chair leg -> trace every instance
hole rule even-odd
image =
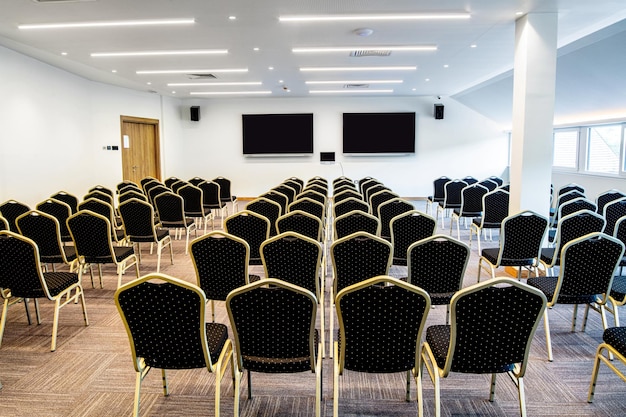
[[[523,377],[522,377],[517,378],[518,393],[519,399],[520,413],[521,417],[526,417],[526,413],[525,394],[524,385],[523,381]]]
[[[160,271],[160,266],[162,253],[162,249],[163,245],[161,240],[157,244],[157,271],[155,272],[159,273]]]
[[[151,368],[146,366],[138,371],[137,372],[135,391],[133,413],[133,417],[139,417],[140,404],[141,386],[143,380],[149,372]]]
[[[234,391],[233,393],[234,397],[234,417],[239,417],[240,413],[239,409],[240,405],[240,389],[241,379],[243,375],[243,372],[239,370],[239,369],[235,352],[234,351],[230,353],[232,356],[231,360],[232,372]]]
[[[492,402],[493,402],[495,398],[496,378],[497,374],[495,373],[493,373],[491,378],[490,391],[489,401]]]
[[[551,339],[549,325],[548,310],[547,308],[544,312],[544,328],[546,340],[546,346],[548,354],[548,359],[551,363],[553,360],[553,356],[551,343]]]
[[[247,377],[248,385],[248,399],[252,399],[252,388],[251,373],[249,369],[247,373],[248,379]]]
[[[56,343],[58,328],[58,318],[60,310],[60,303],[61,297],[56,297],[55,302],[54,310],[53,323],[52,334],[51,351],[55,352],[56,348]]]
[[[338,417],[338,408],[339,386],[339,363],[338,342],[334,342],[333,351],[334,351],[333,370],[333,417]],[[332,353],[330,357],[333,357]]]
[[[33,300],[35,306],[35,310],[37,323],[39,326],[41,323],[41,319],[38,300],[39,299],[35,298]]]
[[[2,315],[0,319],[0,347],[1,345],[4,331],[6,323],[6,320],[9,303],[9,298],[5,298],[4,301],[2,311]]]
[[[587,402],[592,404],[594,397],[596,384],[598,375],[599,367],[601,359],[603,359],[602,355],[602,351],[604,348],[603,344],[600,344],[596,351],[590,384]]]

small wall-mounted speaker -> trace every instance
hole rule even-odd
[[[434,107],[434,113],[435,119],[444,119],[444,105],[442,104],[435,104]]]
[[[200,107],[198,106],[191,106],[190,109],[190,117],[191,121],[199,121],[200,119]]]

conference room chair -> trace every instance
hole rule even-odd
[[[186,182],[194,186],[198,186],[201,182],[206,181],[206,179],[198,176],[194,176],[194,177],[190,179],[187,181]],[[179,181],[183,181],[181,179],[177,179],[177,181],[172,181],[172,183]]]
[[[595,201],[597,208],[598,214],[603,214],[604,207],[609,203],[618,199],[625,198],[626,194],[616,189],[611,189],[601,193],[597,195]]]
[[[603,217],[606,219],[606,223],[604,233],[611,235],[614,235],[615,230],[615,226],[618,220],[622,217],[626,215],[626,198],[622,198],[613,201],[605,205],[603,213]]]
[[[606,310],[614,316],[615,327],[620,327],[619,307],[626,304],[626,276],[622,274],[625,266],[626,268],[626,257],[622,257],[620,261],[617,273],[614,277],[609,296],[609,302],[606,306]],[[626,215],[617,220],[614,229],[614,237],[622,242],[626,247]]]
[[[130,199],[119,205],[119,209],[123,225],[123,232],[127,241],[136,246],[136,253],[140,264],[141,262],[141,243],[150,243],[150,253],[152,253],[152,247],[155,243],[157,247],[157,263],[156,272],[159,273],[160,269],[162,253],[164,247],[169,247],[171,264],[174,265],[172,242],[169,230],[156,227],[154,209],[150,204],[144,201],[136,199]]]
[[[356,210],[361,211],[365,213],[369,213],[370,209],[369,204],[363,200],[359,198],[351,197],[334,202],[333,207],[333,219],[335,219],[342,215]]]
[[[478,184],[488,189],[489,191],[490,192],[498,188],[499,184],[495,181],[489,178],[479,181]]]
[[[339,393],[339,378],[346,370],[365,373],[393,373],[406,372],[406,402],[410,401],[410,386],[411,376],[415,381],[418,412],[419,417],[423,414],[423,403],[420,356],[420,346],[422,334],[430,308],[430,296],[422,289],[389,276],[377,276],[352,285],[341,290],[337,295],[335,303],[339,327],[339,339],[334,342],[333,379],[333,416],[338,417]]]
[[[301,180],[293,179],[289,178],[285,180],[284,180],[282,184],[286,185],[294,189],[295,194],[294,197],[302,191],[304,187],[304,182]]]
[[[78,208],[79,210],[88,210],[100,214],[108,219],[111,225],[112,240],[119,246],[128,244],[123,228],[118,226],[114,209],[112,205],[103,200],[95,198],[90,198],[79,203]]]
[[[377,215],[381,225],[380,236],[385,239],[391,241],[391,220],[398,215],[414,210],[415,208],[412,203],[400,198],[394,198],[381,203],[378,207]]]
[[[263,197],[259,197],[251,201],[246,205],[245,209],[248,211],[254,212],[261,215],[265,217],[269,220],[270,226],[270,236],[274,236],[277,235],[276,222],[278,218],[282,215],[282,210],[280,206],[277,202],[271,200]]]
[[[371,214],[363,212],[359,210],[356,210],[342,215],[334,219],[333,224],[333,239],[336,240],[350,235],[357,232],[365,232],[380,237],[381,225],[380,219]]]
[[[70,215],[76,211],[77,205],[73,210],[71,206],[64,202],[53,198],[50,198],[37,204],[35,208],[39,211],[52,215],[59,221],[61,240],[64,242],[71,242],[71,237],[66,222]]]
[[[105,192],[96,189],[90,191],[86,194],[83,197],[83,201],[93,198],[93,199],[97,199],[103,201],[112,206],[114,206],[114,201],[113,196]],[[80,210],[80,208],[77,209]]]
[[[502,267],[512,267],[517,268],[517,280],[522,278],[522,267],[529,271],[534,270],[537,277],[541,247],[547,232],[548,219],[530,210],[526,210],[505,218],[502,223],[499,239],[499,246],[495,248],[489,248],[481,250],[478,266],[477,282],[480,282],[481,271],[483,267],[488,268],[492,278],[495,278],[495,269]]]
[[[382,202],[395,197],[400,197],[396,193],[392,192],[390,188],[382,184],[378,184],[371,187],[367,188],[363,195],[365,200],[370,205],[372,214],[376,215],[377,211],[377,206]],[[381,193],[376,199],[376,206],[375,208],[372,202],[372,196]]]
[[[473,219],[480,218],[483,214],[484,209],[483,202],[483,198],[490,190],[476,182],[475,184],[469,185],[461,190],[461,203],[460,207],[452,209],[450,221],[450,235],[452,235],[453,224],[456,220],[457,239],[460,239],[460,223],[461,219],[465,219],[467,224],[467,219],[470,219],[473,223]]]
[[[435,417],[441,417],[441,379],[448,377],[451,372],[482,374],[491,374],[489,402],[495,401],[496,375],[503,373],[508,374],[517,387],[521,417],[526,417],[526,403],[524,387],[524,378],[528,362],[531,343],[542,314],[546,309],[546,298],[542,292],[518,281],[507,278],[498,278],[472,285],[456,293],[451,299],[451,325],[430,325],[426,330],[426,336],[421,351],[422,361],[434,385],[435,397]],[[470,392],[472,387],[466,386],[464,392]]]
[[[313,372],[315,376],[315,417],[321,417],[322,377],[322,347],[319,341],[319,333],[315,327],[318,301],[313,293],[303,288],[278,279],[268,278],[233,290],[227,297],[226,306],[234,336],[237,371],[235,377],[235,415],[238,415],[240,388],[240,384],[244,371],[247,371],[248,389],[248,398],[252,399],[252,372],[277,374],[285,373]]]
[[[471,176],[467,176],[463,178],[462,177],[462,181],[466,182],[468,185],[472,185],[478,182],[478,181],[475,177]]]
[[[83,210],[76,213],[68,218],[67,222],[79,262],[79,279],[83,280],[82,275],[85,268],[89,266],[90,272],[93,265],[98,265],[100,285],[103,289],[102,264],[111,264],[116,267],[117,277],[117,287],[121,287],[122,277],[126,270],[134,266],[137,279],[139,275],[139,263],[132,246],[113,246],[110,221],[104,216],[87,210]],[[94,286],[92,274],[92,288]]]
[[[287,232],[295,232],[315,240],[321,243],[324,243],[324,231],[322,222],[319,218],[309,213],[299,210],[295,210],[282,215],[276,221],[276,227],[279,234]]]
[[[249,265],[262,265],[260,250],[261,244],[270,237],[270,222],[267,217],[261,215],[255,212],[246,210],[242,210],[226,218],[224,222],[224,231],[242,239],[248,243],[250,250]]]
[[[89,193],[96,191],[98,191],[108,195],[112,198],[114,197],[114,195],[113,190],[112,190],[109,188],[99,184],[97,184],[89,189],[88,192]]]
[[[602,341],[596,351],[588,395],[588,402],[593,403],[599,370],[600,363],[603,363],[626,383],[626,376],[622,370],[616,365],[614,359],[618,360],[622,366],[626,366],[626,328],[617,326],[609,328],[603,331]]]
[[[72,194],[62,190],[50,196],[50,198],[63,202],[70,206],[71,210],[71,214],[77,213],[78,207],[78,198]]]
[[[543,292],[548,300],[548,307],[552,308],[557,304],[567,304],[574,305],[571,331],[575,332],[576,326],[577,312],[579,303],[586,306],[581,330],[585,330],[590,308],[600,313],[603,329],[608,329],[605,307],[608,301],[615,272],[624,254],[624,244],[614,237],[601,233],[591,233],[571,241],[562,248],[559,272],[559,276],[542,276],[527,279],[528,285],[535,287]],[[549,362],[553,360],[548,313],[548,309],[544,313],[544,323],[548,356]]]
[[[481,254],[481,234],[487,239],[486,232],[489,231],[490,241],[493,237],[493,230],[500,230],[503,221],[509,214],[509,202],[510,196],[508,191],[499,188],[483,196],[483,213],[481,217],[473,219],[470,225],[469,236],[469,243],[471,247],[473,235],[476,235],[478,247],[478,253]]]
[[[450,302],[455,293],[461,290],[465,273],[470,256],[470,249],[468,245],[451,237],[443,235],[435,235],[411,244],[407,251],[408,276],[407,282],[423,289],[429,294],[432,305],[446,305],[446,324],[449,324],[450,310]]]
[[[135,198],[146,202],[149,202],[148,197],[142,192],[137,189],[131,189],[127,188],[124,192],[118,195],[118,206],[125,201]]]
[[[220,200],[225,203],[230,203],[232,207],[232,212],[235,213],[238,211],[238,201],[237,196],[232,194],[232,185],[231,180],[222,176],[219,176],[211,180],[216,183],[220,186]]]
[[[29,206],[16,200],[10,199],[1,204],[0,205],[0,215],[5,219],[7,223],[9,228],[8,230],[18,233],[19,232],[15,221],[19,216],[29,211],[30,210]]]
[[[438,178],[433,181],[433,194],[427,197],[426,208],[427,213],[431,215],[433,214],[433,205],[438,204],[443,202],[445,198],[445,190],[444,188],[446,183],[451,180],[448,176],[443,176]]]
[[[169,188],[172,189],[172,184],[178,181],[181,181],[181,179],[177,177],[173,176],[169,177],[163,181],[164,185]],[[190,180],[191,183],[195,185],[198,185],[196,184],[195,184]],[[199,178],[198,176],[197,178]]]
[[[228,216],[228,207],[226,202],[221,199],[221,187],[219,183],[212,181],[203,181],[198,186],[202,191],[204,210],[212,213],[213,222],[217,215],[219,215],[222,222]]]
[[[183,198],[185,214],[186,217],[196,219],[199,226],[204,228],[203,234],[206,234],[209,221],[211,221],[212,228],[215,229],[213,212],[209,209],[205,209],[202,189],[192,184],[186,184],[186,185],[178,189],[176,193]]]
[[[202,369],[215,374],[215,416],[220,416],[221,383],[228,370],[229,361],[232,375],[236,374],[236,365],[233,359],[233,348],[226,325],[218,323],[205,323],[206,298],[203,291],[194,284],[163,274],[149,274],[126,284],[118,289],[113,297],[127,332],[132,360],[136,375],[133,416],[137,417],[140,413],[142,383],[152,368],[160,369],[164,396],[169,396],[169,390],[166,369]],[[237,397],[235,397],[235,416],[239,415]]]
[[[298,184],[297,188],[295,189],[300,190],[305,187],[305,182],[304,180],[300,178],[295,176],[291,176],[291,177],[286,178],[284,182],[291,181],[292,181]]]
[[[416,210],[412,210],[401,214],[391,219],[390,223],[391,241],[393,249],[393,256],[392,265],[401,266],[407,266],[407,252],[411,244],[434,235],[436,230],[436,219],[428,214]]]
[[[305,188],[303,191],[296,196],[296,199],[307,198],[309,198],[318,202],[324,205],[325,207],[327,204],[327,199],[326,195],[320,192],[313,189],[311,189]]]
[[[374,178],[368,177],[365,178],[359,181],[359,189],[360,193],[364,196],[365,201],[369,201],[367,197],[367,193],[369,189],[378,186],[382,186],[384,189],[384,187],[383,183],[378,180]]]
[[[185,254],[188,254],[189,239],[192,231],[195,231],[197,237],[197,225],[194,219],[186,216],[184,204],[184,200],[181,196],[169,191],[160,194],[155,197],[154,202],[160,223],[163,228],[173,229],[175,239],[181,239],[183,231],[186,237],[185,250]]]
[[[277,191],[273,190],[270,190],[258,196],[271,200],[279,204],[281,208],[281,212],[283,215],[287,212],[288,200],[287,196]]]
[[[364,201],[363,196],[361,193],[354,189],[344,189],[346,190],[341,190],[333,195],[333,200],[334,204],[337,204],[348,198],[354,198],[358,200],[363,200],[366,204],[368,203]]]
[[[461,195],[462,189],[468,185],[466,182],[458,179],[447,181],[444,187],[444,200],[438,203],[437,210],[437,214],[435,217],[441,219],[441,227],[445,229],[444,216],[449,215],[450,211],[461,206]]]
[[[125,190],[131,190],[131,189],[136,191],[143,192],[143,188],[139,185],[134,182],[128,180],[124,180],[116,185],[116,190],[118,194],[122,194]]]
[[[69,304],[76,304],[80,299],[85,327],[89,324],[82,286],[79,275],[73,272],[44,272],[40,263],[37,244],[28,238],[9,231],[1,231],[0,236],[0,286],[4,300],[2,319],[0,326],[0,341],[4,329],[7,311],[11,297],[23,299],[25,304],[29,298],[34,300],[37,323],[42,324],[39,308],[39,299],[44,298],[54,302],[54,308],[52,330],[51,351],[56,351],[59,316],[61,308]]]
[[[155,181],[160,182],[159,180],[154,177],[150,176],[145,176],[147,177],[143,177],[140,181],[140,185],[143,189],[144,185],[152,181]]]
[[[316,216],[325,224],[326,207],[321,203],[317,201],[311,199],[307,197],[303,198],[294,200],[293,202],[288,205],[288,212],[297,210],[301,210]]]
[[[575,199],[582,198],[586,198],[585,194],[580,192],[576,190],[572,190],[559,196],[557,202],[553,215],[551,217],[551,223],[550,221],[551,226],[555,227],[559,219],[559,212],[562,205]]]

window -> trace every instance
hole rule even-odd
[[[554,135],[553,166],[564,169],[577,169],[578,153],[578,145],[579,129],[565,129],[563,130],[555,130]]]
[[[606,125],[604,126],[593,126],[588,129],[587,154],[587,171],[592,172],[600,173],[619,174],[620,168],[620,152],[622,136],[622,129],[621,125]]]

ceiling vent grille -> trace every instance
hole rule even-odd
[[[97,0],[32,0],[33,2],[38,3],[68,3],[87,2],[93,2]]]
[[[349,56],[354,57],[376,56],[381,57],[389,56],[392,52],[389,50],[357,50],[349,52]]]
[[[218,78],[213,74],[207,73],[202,73],[198,74],[187,74],[188,78],[191,79],[214,79]]]
[[[364,83],[358,84],[354,83],[352,84],[345,84],[343,87],[347,89],[366,89],[370,87],[370,84]]]

